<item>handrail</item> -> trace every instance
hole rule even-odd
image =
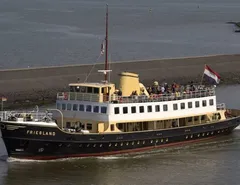
[[[225,103],[219,103],[221,104],[217,104],[217,110],[225,110],[226,108],[226,107]]]
[[[61,117],[61,129],[63,129],[64,122],[63,119],[64,121],[63,116],[64,118],[62,111],[58,109],[47,109],[47,111],[56,111],[60,113]]]
[[[41,112],[29,111],[0,111],[0,117],[2,121],[15,121],[19,120],[24,121],[43,121],[47,122],[52,120],[52,113]]]
[[[94,102],[115,103],[135,103],[154,102],[158,102],[169,101],[187,99],[198,98],[203,97],[214,96],[215,94],[215,89],[213,88],[209,88],[211,89],[207,89],[195,91],[181,92],[165,94],[153,94],[149,96],[143,95],[122,96],[119,96],[115,94],[113,94],[110,96],[106,95],[85,93],[73,92],[63,92],[57,93],[57,100],[70,100],[87,101]]]

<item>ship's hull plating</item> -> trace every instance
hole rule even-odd
[[[8,156],[16,158],[41,160],[45,160],[61,158],[76,157],[97,156],[110,155],[148,150],[156,148],[165,147],[190,143],[213,138],[219,136],[229,134],[240,124],[240,117],[236,117],[236,118],[214,123],[189,127],[169,129],[165,130],[149,131],[134,133],[97,134],[70,134],[62,131],[56,127],[31,126],[26,124],[20,124],[5,122],[1,122],[1,126],[2,136],[8,152]]]

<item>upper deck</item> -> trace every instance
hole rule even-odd
[[[121,103],[138,103],[153,102],[157,102],[170,101],[187,99],[198,98],[204,97],[215,96],[215,88],[213,87],[206,87],[206,88],[195,90],[197,91],[192,91],[169,93],[152,94],[147,96],[148,95],[136,95],[124,96],[120,96],[114,93],[111,95],[104,95],[103,93],[91,94],[93,93],[72,92],[62,92],[57,94],[57,100],[71,100],[95,102],[110,103],[118,104]]]
[[[145,87],[141,82],[140,84],[138,75],[133,73],[124,72],[120,74],[119,90],[115,88],[115,84],[106,82],[100,83],[73,83],[69,84],[69,92],[62,92],[57,94],[57,100],[63,100],[72,101],[70,100],[79,101],[95,102],[104,103],[112,103],[116,104],[125,103],[133,103],[156,102],[179,100],[197,98],[212,96],[215,96],[215,86],[205,86],[201,85],[197,86],[192,83],[188,85],[180,85],[175,83],[171,84],[163,83],[160,86],[156,80],[151,87]]]

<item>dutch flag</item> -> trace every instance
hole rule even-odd
[[[204,77],[207,78],[210,83],[215,84],[219,84],[220,80],[220,75],[216,72],[211,69],[208,65],[205,65],[204,73]]]

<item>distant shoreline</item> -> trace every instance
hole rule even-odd
[[[204,64],[208,64],[213,69],[219,73],[221,77],[220,85],[225,84],[240,84],[240,54],[236,54],[234,55],[214,55],[210,56],[188,57],[167,59],[143,60],[119,62],[112,62],[110,67],[113,71],[111,74],[111,81],[117,83],[119,79],[118,74],[123,71],[126,71],[138,73],[141,82],[146,85],[151,85],[154,80],[156,80],[160,83],[166,82],[170,83],[174,82],[187,84],[189,81],[200,82],[203,71]],[[27,104],[41,103],[48,102],[54,102],[57,92],[67,90],[68,84],[72,82],[76,82],[78,78],[83,82],[93,65],[84,64],[82,65],[73,65],[49,67],[18,69],[0,70],[0,84],[1,86],[0,95],[9,98],[5,106],[9,106]],[[103,79],[103,75],[98,73],[97,70],[105,68],[103,64],[96,64],[88,80],[98,82]]]

